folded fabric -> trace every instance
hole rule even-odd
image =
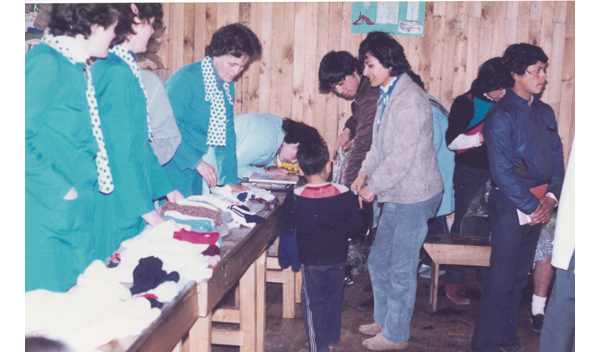
[[[218,211],[209,209],[205,207],[200,206],[182,205],[174,203],[167,201],[162,205],[162,209],[166,212],[166,211],[171,210],[177,211],[182,214],[196,217],[201,218],[205,218],[212,219],[217,226],[222,224],[222,220],[221,213]]]
[[[212,256],[219,255],[220,253],[220,248],[216,246],[212,245],[213,246],[209,246],[202,254],[206,256]]]
[[[184,241],[196,244],[208,244],[210,247],[216,244],[220,236],[220,233],[216,231],[208,232],[202,232],[190,231],[183,229],[182,230],[175,232],[173,238],[178,239],[176,240]]]
[[[158,287],[162,282],[169,281],[179,282],[179,274],[175,271],[168,274],[166,271],[162,270],[163,262],[158,258],[151,256],[152,257],[141,258],[137,267],[134,269],[133,274],[134,285],[130,288],[131,294],[138,294],[152,289]]]
[[[265,218],[258,215],[253,214],[248,207],[242,205],[238,206],[232,205],[227,208],[232,212],[233,216],[234,214],[234,219],[244,225],[252,227],[256,224],[251,223],[263,223],[267,220]]]

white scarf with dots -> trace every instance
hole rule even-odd
[[[206,145],[222,146],[226,146],[226,113],[224,97],[222,92],[218,89],[211,57],[205,57],[201,62],[201,64],[205,89],[205,100],[210,102],[210,116],[207,140]],[[226,93],[229,103],[233,106],[233,101],[229,91],[229,84],[224,81],[223,88]]]
[[[151,143],[153,138],[151,127],[149,114],[148,107],[148,98],[146,90],[144,85],[142,81],[141,72],[139,67],[134,58],[131,54],[128,49],[121,45],[117,45],[112,48],[109,51],[117,56],[127,63],[132,72],[137,79],[142,90],[143,90],[146,101],[147,124],[148,132],[148,138]]]
[[[72,50],[73,46],[74,38],[66,36],[60,36],[56,37],[46,31],[42,39],[42,43],[46,44],[59,52],[73,64],[80,63],[85,63],[85,67],[84,71],[87,83],[87,89],[86,94],[92,126],[93,134],[97,142],[99,150],[96,157],[96,164],[97,168],[99,189],[101,193],[110,194],[114,189],[113,180],[108,163],[108,159],[102,133],[97,101],[95,95],[95,90],[92,83],[92,77],[89,66],[86,62],[88,57],[81,51]]]

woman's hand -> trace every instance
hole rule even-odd
[[[65,200],[72,200],[77,199],[78,195],[77,192],[73,186],[69,191],[63,198]]]
[[[482,133],[478,133],[479,135],[479,141],[482,145],[484,142],[484,138]]]
[[[274,175],[278,175],[285,176],[289,174],[286,169],[279,168],[276,166],[272,166],[268,168],[267,169],[265,173],[265,174]]]
[[[159,216],[158,212],[155,210],[141,216],[151,227],[154,227],[161,223],[165,222],[164,218],[160,215]]]
[[[362,189],[358,191],[359,204],[362,209],[363,206],[362,201],[372,202],[375,198],[375,194],[371,191],[368,185],[365,185]]]
[[[175,190],[166,195],[168,201],[175,203],[179,200],[182,200],[186,198],[176,189]]]
[[[364,187],[368,178],[368,176],[364,173],[359,173],[359,174],[355,180],[350,187],[351,191],[357,192]]]
[[[233,192],[241,192],[245,191],[250,189],[248,187],[237,184],[228,184],[228,186],[230,186]]]
[[[218,178],[217,172],[216,172],[215,168],[204,161],[202,161],[198,167],[196,169],[199,174],[205,179],[209,187],[213,187],[217,184]]]
[[[341,134],[338,137],[335,143],[334,148],[334,158],[336,157],[338,148],[341,146],[344,150],[348,148],[351,144],[350,140],[350,136],[351,134],[349,129],[345,128]]]

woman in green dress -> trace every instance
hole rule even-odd
[[[172,183],[183,195],[202,194],[202,182],[204,178],[210,187],[220,184],[230,184],[234,190],[241,190],[241,186],[237,186],[236,138],[234,128],[233,109],[235,90],[233,82],[239,77],[246,66],[256,57],[260,56],[262,50],[259,40],[251,30],[240,24],[236,23],[222,27],[213,34],[210,45],[206,46],[206,57],[202,60],[182,67],[169,78],[165,84],[174,115],[182,137],[181,143],[173,158],[165,167],[168,176]],[[216,168],[203,161],[210,148],[214,149]]]
[[[53,4],[50,23],[41,43],[27,52],[25,59],[25,187],[25,291],[44,289],[59,292],[65,291],[76,284],[77,277],[94,259],[93,219],[96,193],[101,192],[110,193],[112,189],[110,167],[102,137],[102,127],[98,113],[89,68],[86,63],[89,57],[106,57],[118,18],[119,12],[112,4]]]
[[[153,23],[162,19],[162,5],[158,3],[148,4],[139,3],[135,4],[120,4],[121,14],[118,25],[115,30],[116,37],[106,59],[97,60],[91,68],[95,78],[94,84],[98,98],[98,107],[103,120],[107,153],[112,166],[115,191],[110,194],[98,194],[95,226],[97,242],[96,249],[98,258],[106,259],[118,248],[121,242],[138,234],[148,225],[155,226],[165,221],[155,209],[154,201],[165,196],[172,201],[183,198],[172,186],[151,147],[152,133],[149,122],[146,93],[141,78],[140,69],[135,61],[134,54],[145,52],[149,38],[154,32]]]

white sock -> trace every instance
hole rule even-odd
[[[533,293],[532,302],[532,313],[534,316],[540,314],[544,315],[544,309],[546,301],[546,297],[540,297],[534,294]]]

